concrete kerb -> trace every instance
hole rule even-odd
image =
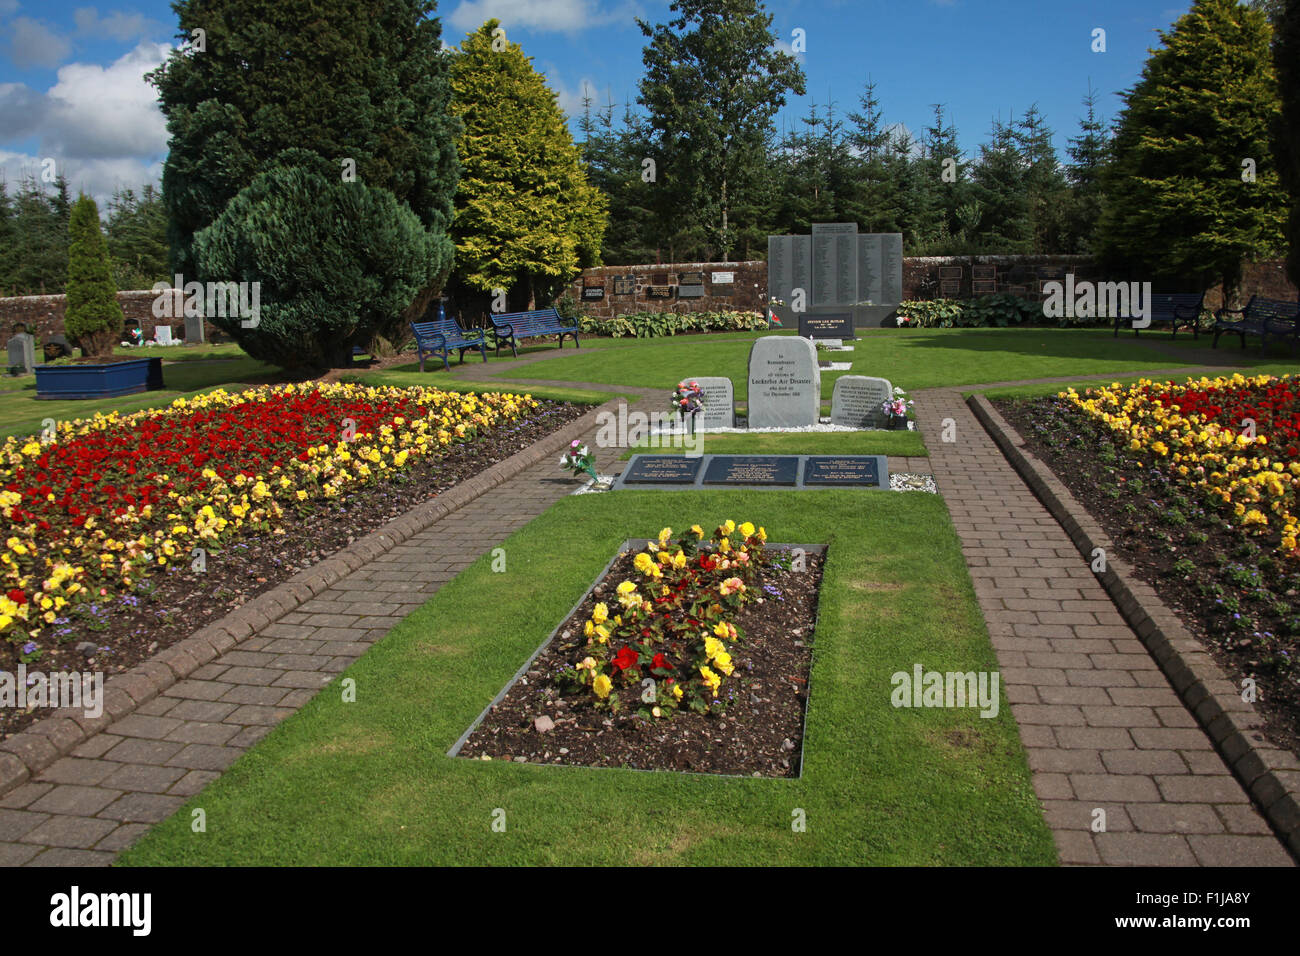
[[[610,400],[557,431],[432,500],[419,505],[327,559],[307,569],[127,671],[110,676],[104,684],[104,714],[98,718],[73,719],[60,709],[0,743],[0,796],[22,784],[90,738],[107,724],[125,717],[207,662],[255,635],[263,627],[306,602],[374,557],[378,557],[557,451],[596,426],[601,412],[617,414],[618,400]]]
[[[1106,571],[1096,575],[1127,622],[1138,634],[1184,704],[1292,854],[1300,861],[1300,773],[1300,762],[1292,755],[1251,738],[1263,723],[1256,710],[1239,695],[1224,673],[1151,589],[1140,588],[1127,563],[1113,559],[1114,545],[1103,532],[1085,530],[1091,522],[1079,517],[1087,514],[1069,491],[1043,463],[1024,449],[1024,441],[982,394],[971,394],[966,403],[1021,477],[1069,535],[1082,555],[1090,561],[1095,548],[1102,548],[1108,556]],[[1073,515],[1075,531],[1071,532],[1065,524]]]

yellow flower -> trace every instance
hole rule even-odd
[[[672,531],[671,527],[664,527],[659,533],[658,538],[660,546],[665,546],[670,537],[671,537]]]
[[[753,535],[755,531],[755,527],[751,522],[746,522],[740,525],[740,530],[743,536],[747,538]]]
[[[681,699],[683,695],[683,691],[680,684],[674,684],[672,690],[673,695],[677,699]]]
[[[691,526],[690,531],[693,533],[701,540],[704,536],[704,531],[698,524]]]
[[[595,677],[592,684],[593,690],[597,697],[601,699],[607,698],[612,689],[612,682],[607,675],[601,674]]]
[[[592,620],[597,624],[603,624],[608,618],[608,608],[606,604],[602,602],[596,604],[592,613]]]
[[[627,595],[636,590],[636,584],[631,581],[624,581],[618,585],[617,590],[618,595]]]
[[[725,653],[725,646],[717,638],[711,637],[705,637],[705,651],[706,655],[710,660],[714,660],[720,655]]]

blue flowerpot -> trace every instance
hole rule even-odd
[[[35,369],[38,399],[86,399],[122,396],[162,388],[161,358],[143,359],[97,364],[86,363],[60,366],[38,365]]]

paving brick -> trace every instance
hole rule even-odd
[[[1110,832],[1094,834],[1094,842],[1104,864],[1112,865],[1147,866],[1194,866],[1198,863],[1183,835],[1129,832]]]
[[[1152,779],[1144,775],[1096,774],[1073,773],[1068,776],[1078,799],[1086,801],[1104,801],[1128,803],[1160,800],[1160,793]]]
[[[157,823],[164,819],[185,803],[187,799],[179,796],[144,793],[129,793],[101,812],[100,817],[125,823]]]
[[[333,674],[325,672],[292,670],[282,672],[273,686],[294,689],[318,689],[329,683],[333,678]]]
[[[16,867],[22,865],[43,851],[43,847],[14,843],[0,843],[0,867]]]
[[[167,792],[172,785],[184,775],[185,771],[177,768],[138,764],[118,764],[116,768],[104,781],[105,786],[124,791],[161,793]]]
[[[171,715],[181,720],[194,721],[217,722],[223,720],[237,708],[238,704],[215,701],[202,701],[186,700],[178,703]]]
[[[1253,805],[1237,804],[1219,804],[1214,808],[1223,821],[1227,832],[1238,834],[1269,835],[1271,830],[1267,822]]]
[[[1224,833],[1224,825],[1210,805],[1195,803],[1182,804],[1152,803],[1148,804],[1131,804],[1126,809],[1135,826],[1139,831],[1154,833]]]
[[[1026,750],[1029,767],[1036,772],[1057,773],[1083,772],[1088,773],[1104,773],[1105,769],[1096,750],[1071,750],[1054,748],[1030,748]]]
[[[64,784],[78,784],[88,786],[93,786],[101,782],[112,770],[112,764],[100,760],[72,757],[64,757],[37,774],[36,780],[43,783]]]
[[[182,748],[183,744],[174,742],[133,738],[127,738],[105,754],[105,759],[125,763],[152,764],[161,765]]]
[[[1135,745],[1127,729],[1122,728],[1066,727],[1055,728],[1056,738],[1061,747],[1072,749],[1107,750],[1129,749]]]
[[[1064,864],[1079,864],[1094,865],[1100,863],[1100,858],[1093,843],[1091,833],[1085,830],[1072,830],[1054,829],[1052,834],[1060,862]]]
[[[1073,830],[1090,832],[1095,820],[1101,819],[1094,812],[1100,809],[1105,811],[1105,825],[1109,832],[1133,831],[1133,826],[1124,807],[1117,804],[1100,803],[1096,801],[1058,801],[1048,800],[1041,802],[1046,822],[1054,831],[1063,830]]]
[[[1249,799],[1234,777],[1227,775],[1214,776],[1198,775],[1187,775],[1169,776],[1159,775],[1155,779],[1165,800],[1177,803],[1189,802],[1200,803],[1248,803]]]
[[[22,842],[31,843],[45,846],[81,849],[89,849],[117,826],[111,821],[84,816],[70,816],[61,814],[52,817],[30,831],[22,837]]]
[[[1161,749],[1203,749],[1208,747],[1208,738],[1198,729],[1154,728],[1139,727],[1132,730],[1133,739],[1139,747]]]
[[[1129,749],[1125,750],[1103,751],[1101,758],[1108,772],[1118,774],[1170,774],[1189,773],[1188,768],[1178,751],[1168,750]]]
[[[1258,866],[1287,867],[1296,865],[1276,839],[1270,836],[1224,835],[1190,835],[1187,839],[1200,864],[1209,867],[1254,867]]]
[[[1151,708],[1139,707],[1121,707],[1113,705],[1104,705],[1098,706],[1084,705],[1082,711],[1089,725],[1101,727],[1161,727],[1160,722]]]
[[[108,866],[112,863],[114,854],[105,852],[63,848],[49,848],[34,857],[25,865],[40,867],[61,867],[78,868]]]
[[[221,776],[220,772],[203,770],[189,770],[168,790],[169,795],[189,797],[198,793],[211,782]]]
[[[168,766],[202,770],[223,770],[237,759],[241,751],[235,748],[195,744],[187,746],[168,761]]]
[[[151,829],[150,825],[142,823],[119,824],[93,847],[97,850],[118,853],[126,849]]]
[[[237,732],[237,728],[225,723],[190,721],[181,725],[169,736],[169,740],[187,743],[209,744],[219,746],[225,743]]]
[[[37,812],[86,816],[93,816],[120,796],[122,791],[67,784],[62,784],[54,787],[51,791],[40,798],[31,805],[30,809]]]
[[[268,734],[274,728],[266,725],[253,725],[242,728],[228,743],[228,747],[242,750],[251,747]]]
[[[180,720],[168,717],[148,717],[136,713],[114,723],[112,727],[114,733],[128,737],[156,739],[164,739],[172,731],[184,722]]]
[[[0,843],[16,841],[32,829],[47,820],[50,814],[28,810],[7,810],[0,810]]]
[[[21,785],[0,796],[0,808],[11,809],[23,809],[54,787],[53,783],[29,783]]]

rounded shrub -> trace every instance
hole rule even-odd
[[[82,195],[71,207],[69,225],[69,258],[65,323],[66,334],[78,343],[85,354],[92,356],[108,356],[120,336],[124,321],[124,315],[117,298],[107,246],[101,227],[97,206],[92,198]]]

